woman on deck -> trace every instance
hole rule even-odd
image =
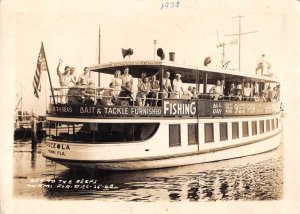
[[[119,95],[118,101],[115,103],[118,105],[126,106],[134,104],[133,103],[133,96],[132,85],[130,81],[127,81],[124,87],[123,85],[121,88],[122,89]]]
[[[112,83],[114,84],[114,90],[115,96],[118,96],[121,91],[122,81],[121,76],[121,72],[120,70],[116,70],[114,74],[114,76],[111,82]]]
[[[115,86],[114,82],[111,82],[109,86],[110,87],[109,89],[105,89],[102,94],[101,104],[103,105],[107,105],[110,106],[114,105],[114,103],[116,99],[115,92],[114,93]]]

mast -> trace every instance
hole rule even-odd
[[[21,120],[23,120],[23,86],[21,82],[21,100],[20,98],[21,104]]]
[[[98,64],[102,63],[101,62],[101,33],[100,24],[99,26],[99,31],[98,46],[99,50],[98,55]],[[98,87],[100,87],[100,83],[101,77],[100,76],[100,72],[98,72]]]
[[[245,34],[256,33],[257,31],[246,32],[242,32],[241,29],[241,18],[245,17],[240,15],[239,16],[231,17],[234,18],[238,18],[239,20],[239,30],[238,34],[229,34],[224,36],[238,36],[239,40],[238,38],[239,50],[239,73],[241,70],[241,36]]]
[[[155,61],[156,49],[157,40],[154,40],[154,59]]]

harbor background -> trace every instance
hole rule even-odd
[[[1,73],[1,117],[0,129],[1,149],[1,210],[13,210],[13,213],[44,213],[70,211],[81,213],[89,207],[97,212],[103,211],[129,213],[136,211],[134,203],[113,203],[90,200],[80,204],[75,198],[66,200],[60,199],[49,198],[35,198],[34,194],[43,196],[39,189],[34,193],[26,190],[22,198],[17,190],[18,197],[14,191],[23,187],[22,183],[27,184],[27,179],[14,177],[15,163],[14,151],[24,158],[18,161],[26,165],[24,173],[35,173],[31,164],[35,162],[36,166],[45,162],[37,162],[40,157],[40,148],[36,149],[36,161],[30,160],[34,156],[30,145],[25,143],[13,143],[13,120],[16,94],[19,90],[22,83],[31,86],[41,40],[46,42],[46,52],[53,78],[58,83],[55,71],[59,57],[64,58],[64,63],[76,66],[78,76],[82,67],[96,62],[96,52],[95,47],[100,19],[96,19],[91,27],[92,31],[85,28],[75,27],[69,24],[76,23],[74,16],[78,17],[89,13],[89,17],[94,18],[99,6],[90,12],[88,6],[83,7],[78,1],[73,2],[65,1],[62,5],[57,1],[47,5],[33,1],[24,2],[12,1],[2,1],[1,13]],[[146,212],[152,209],[161,210],[161,213],[177,213],[181,211],[190,212],[201,209],[217,210],[229,213],[240,211],[252,213],[259,209],[261,213],[269,212],[276,213],[295,213],[299,212],[300,191],[299,160],[299,97],[294,91],[300,80],[299,75],[299,1],[279,1],[275,3],[271,1],[253,1],[251,9],[243,15],[254,22],[252,26],[247,25],[246,30],[258,30],[263,37],[260,44],[250,41],[251,57],[245,57],[250,64],[251,72],[254,72],[253,63],[262,51],[268,50],[269,61],[275,62],[272,68],[280,78],[282,85],[282,96],[287,114],[285,121],[284,140],[282,145],[284,154],[278,163],[283,163],[284,167],[283,185],[280,189],[277,200],[258,202],[253,198],[252,202],[201,203],[190,203],[186,204],[187,200],[169,204],[170,197],[165,195],[166,203],[145,203],[139,204],[137,210]],[[237,30],[237,23],[230,17],[242,12],[249,5],[244,1],[232,1],[231,5],[223,2],[229,6],[224,8],[228,25],[222,23],[225,19],[221,17],[205,26],[195,24],[192,19],[186,27],[198,27],[200,34],[186,33],[180,24],[175,33],[166,36],[164,40],[159,40],[160,44],[172,38],[165,47],[168,52],[177,41],[183,41],[183,35],[196,35],[188,40],[199,38],[210,47],[216,44],[215,30],[219,29],[220,25],[209,30],[208,35],[203,35],[215,23],[220,22],[226,29],[226,34],[231,29]],[[129,43],[119,42],[113,50],[111,44],[106,46],[103,62],[112,60],[107,54],[121,58],[120,47],[130,47],[133,42],[127,39],[135,40],[135,31],[125,29],[132,23],[132,19],[125,19],[128,23],[118,32],[111,32],[106,39],[116,36]],[[195,56],[194,60],[201,61],[208,55],[219,57],[220,51],[216,48],[212,51],[207,50],[202,44],[194,45],[195,49],[189,49],[190,53],[183,53],[181,49],[186,49],[186,43],[178,42],[179,46],[175,49],[176,53],[176,61],[188,58],[196,51],[202,52],[203,56]],[[43,113],[45,109],[45,90],[42,90],[41,99],[36,101],[31,90],[27,93],[32,97],[27,99],[28,107],[38,107],[37,113]],[[198,6],[195,0],[196,7],[191,7],[193,12],[186,15],[199,14],[193,8],[203,8],[203,16],[210,14],[221,14],[223,10],[213,10],[221,1],[215,1],[211,4]],[[132,12],[124,2],[119,8],[115,2],[113,10],[122,12],[114,22],[116,28],[122,26],[122,16],[130,16]],[[162,19],[164,24],[163,29],[170,29],[174,26],[178,12],[171,12],[170,20],[163,20],[163,16],[169,16],[164,13],[156,19],[155,24],[159,25]],[[147,45],[148,55],[152,56],[152,42],[154,38],[148,30],[150,37]],[[48,171],[42,175],[53,177],[53,166],[49,165]],[[76,41],[69,38],[73,35],[79,35],[78,32],[87,32],[84,36],[80,34]],[[204,171],[211,171],[218,174],[210,164]],[[52,23],[62,23],[65,18],[69,21],[64,24],[58,24],[59,28]],[[104,36],[104,29],[113,28],[109,24],[101,30]],[[81,22],[86,26],[88,18],[83,18]],[[140,42],[137,46],[144,47],[145,42]],[[229,174],[229,168],[221,168]],[[58,174],[69,175],[64,173],[58,169]],[[257,28],[266,24],[270,22],[267,27]],[[155,30],[160,31],[161,26],[157,26]],[[256,12],[266,16],[257,16]],[[184,25],[188,20],[182,20]],[[174,36],[180,34],[180,39]],[[94,44],[89,42],[94,38]],[[231,165],[238,167],[239,163]],[[51,40],[54,34],[56,39]],[[200,177],[204,174],[195,174]],[[90,1],[91,5],[96,1]]]

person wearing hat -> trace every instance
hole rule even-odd
[[[180,95],[183,94],[182,82],[180,78],[181,78],[181,75],[179,74],[175,74],[175,79],[173,79],[173,89],[175,96],[174,98],[178,99],[179,97],[180,99]]]
[[[264,69],[264,63],[268,64],[269,65],[271,64],[267,62],[266,63],[264,56],[265,58],[265,54],[261,54],[263,55],[257,60],[256,75],[257,75],[258,70],[261,70],[261,75],[263,75]]]

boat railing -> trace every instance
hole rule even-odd
[[[104,105],[120,105],[124,106],[128,105],[133,106],[161,106],[163,100],[202,100],[221,101],[228,102],[226,101],[253,102],[275,102],[279,101],[277,97],[273,99],[266,99],[264,100],[259,97],[249,96],[248,97],[240,95],[222,95],[216,96],[210,93],[201,93],[189,94],[181,93],[177,94],[169,92],[162,92],[155,90],[151,90],[147,93],[142,93],[136,90],[132,90],[126,93],[120,93],[127,90],[119,90],[108,88],[95,87],[91,88],[85,87],[74,87],[70,88],[66,87],[62,87],[60,88],[54,88],[54,96],[50,95],[50,104],[54,104],[53,100],[53,96],[56,104],[70,104],[77,105],[75,104]]]

